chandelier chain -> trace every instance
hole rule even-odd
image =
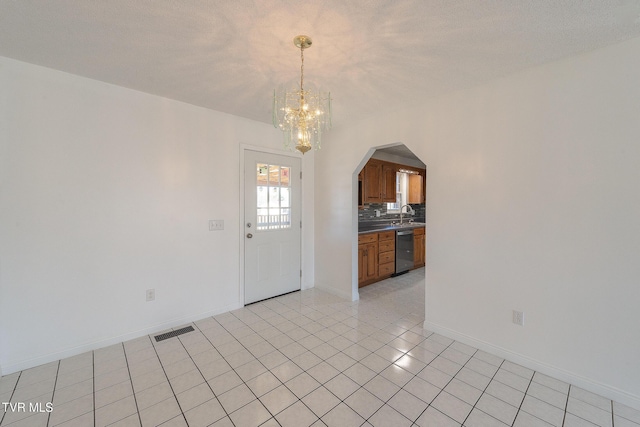
[[[304,43],[302,43],[300,48],[301,52],[301,74],[300,87],[301,99],[301,103],[304,98],[303,85],[303,79],[304,59],[304,54],[303,56],[304,48]]]

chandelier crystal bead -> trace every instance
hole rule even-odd
[[[324,93],[320,91],[309,90],[304,88],[304,50],[312,45],[311,37],[300,35],[294,38],[294,45],[300,48],[301,61],[300,76],[300,86],[289,90],[285,89],[281,91],[274,90],[273,105],[273,123],[275,127],[283,131],[285,148],[294,148],[304,154],[312,148],[320,149],[322,132],[331,128],[331,102],[330,93]]]

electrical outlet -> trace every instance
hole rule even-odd
[[[213,231],[224,230],[224,220],[209,220],[209,231]]]
[[[155,289],[150,289],[146,290],[146,300],[147,302],[156,300],[155,299]]]
[[[513,310],[512,319],[513,323],[518,325],[520,326],[524,326],[524,312],[520,311]]]

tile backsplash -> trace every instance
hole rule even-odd
[[[363,208],[358,211],[358,222],[365,222],[389,221],[401,218],[399,213],[387,213],[387,203],[373,203],[371,204],[365,204]],[[411,206],[415,212],[414,216],[404,214],[404,218],[413,218],[414,221],[419,222],[425,222],[426,212],[426,208],[425,204],[411,204]],[[380,210],[380,217],[376,217],[376,210]]]

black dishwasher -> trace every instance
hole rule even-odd
[[[413,230],[396,231],[396,266],[395,273],[396,275],[407,271],[414,267],[414,244],[413,240],[414,234]]]

